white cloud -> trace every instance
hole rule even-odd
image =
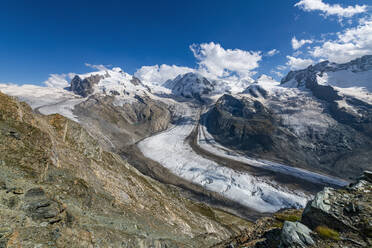
[[[238,49],[225,49],[219,44],[212,42],[208,43],[204,43],[199,45],[195,44],[191,45],[190,48],[198,62],[198,68],[194,69],[180,66],[162,64],[164,65],[143,66],[136,71],[134,75],[144,82],[149,82],[158,84],[162,84],[169,79],[173,79],[180,74],[184,74],[190,72],[196,72],[212,79],[220,79],[236,81],[239,80],[251,80],[250,76],[254,75],[256,72],[252,71],[260,65],[258,63],[262,58],[261,52],[246,51]],[[275,49],[268,52],[272,55],[271,56],[279,52]]]
[[[179,75],[180,74],[182,74],[195,71],[195,70],[191,68],[178,66],[174,65],[169,66],[171,65],[161,64],[163,65],[143,66],[137,70],[134,75],[140,79],[141,81],[155,83],[161,84],[168,80],[168,79],[172,79]]]
[[[99,65],[95,65],[87,63],[85,63],[85,66],[89,67],[93,69],[100,70],[98,71],[103,70],[108,70],[107,66],[108,67],[112,66],[110,65],[105,65],[101,64]]]
[[[271,70],[271,73],[274,74],[280,78],[282,78],[284,76],[282,72],[273,70]]]
[[[67,74],[50,74],[49,78],[45,81],[43,82],[47,87],[60,88],[64,88],[69,86],[69,81],[66,79],[70,79],[72,75],[71,73]]]
[[[279,65],[275,68],[278,70],[283,70],[287,69],[287,66],[281,65]]]
[[[367,11],[367,6],[365,5],[361,5],[349,6],[345,7],[345,8],[338,4],[329,4],[325,3],[321,0],[302,0],[297,3],[294,5],[304,10],[305,11],[316,11],[316,10],[320,11],[326,16],[335,15],[341,18],[346,17],[351,17],[357,14],[363,13]]]
[[[225,49],[219,44],[213,42],[208,43],[204,43],[199,45],[194,44],[190,46],[190,48],[194,54],[195,58],[199,61],[199,72],[203,73],[203,74],[213,78],[223,78],[230,77],[237,74],[240,78],[248,77],[255,73],[251,71],[259,66],[258,62],[262,59],[261,52],[256,52],[248,51],[237,49]]]
[[[306,44],[310,44],[314,42],[311,40],[307,40],[303,39],[301,40],[297,40],[295,36],[294,36],[291,41],[292,47],[295,50],[299,49],[301,47]]]
[[[296,58],[291,56],[287,56],[288,61],[287,61],[286,65],[290,67],[291,70],[298,70],[303,69],[314,63],[314,61],[310,59],[308,59]]]
[[[313,57],[325,59],[329,60],[333,62],[342,63],[347,62],[351,60],[368,54],[372,54],[372,18],[370,19],[361,19],[358,26],[351,28],[347,29],[342,32],[337,34],[337,38],[334,40],[329,40],[324,42],[321,46],[317,46],[312,49],[310,53]]]
[[[299,50],[297,50],[291,55],[295,57],[296,57],[302,54],[303,52]]]
[[[273,49],[267,52],[267,56],[273,56],[279,53],[280,53],[277,49]]]

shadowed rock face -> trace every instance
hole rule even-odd
[[[356,127],[333,120],[333,126],[319,130],[311,125],[301,133],[296,133],[288,126],[283,118],[270,109],[276,106],[265,105],[253,97],[235,97],[226,95],[221,97],[206,115],[206,123],[208,131],[213,135],[218,142],[231,148],[240,150],[253,157],[267,159],[305,168],[321,170],[330,174],[345,178],[356,177],[364,170],[370,166],[372,142],[369,132],[372,123],[361,123]],[[299,99],[290,104],[293,110],[280,108],[281,113],[286,113],[287,116],[296,113],[294,108],[300,109],[308,103],[309,99]],[[320,106],[327,107],[327,103],[322,102]],[[339,118],[347,118],[347,115]],[[331,111],[326,109],[324,111]]]
[[[207,115],[207,127],[209,132],[217,137],[221,142],[223,139],[223,144],[227,144],[239,149],[256,151],[263,151],[270,150],[273,145],[273,141],[272,136],[278,131],[275,125],[275,121],[271,114],[259,101],[255,101],[248,99],[241,100],[229,95],[223,95],[218,101],[215,106],[211,109]]]
[[[133,85],[138,86],[138,85],[142,85],[142,81],[141,83],[140,79],[138,79],[138,78],[133,76],[133,77],[130,81]]]
[[[99,81],[104,78],[103,76],[99,75],[93,75],[84,79],[82,79],[77,75],[72,79],[70,88],[74,93],[83,97],[87,97],[89,95],[93,93],[93,87],[96,83],[97,85]]]

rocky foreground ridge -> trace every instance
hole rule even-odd
[[[263,248],[271,248],[278,247],[282,248],[329,247],[372,247],[372,172],[366,170],[358,182],[342,189],[326,188],[318,193],[314,199],[308,202],[305,210],[286,210],[276,213],[273,217],[259,219],[252,228],[247,229],[240,235],[219,244],[214,247],[219,247],[234,248],[238,247]]]
[[[117,154],[104,149],[97,140],[79,124],[56,114],[45,116],[34,113],[28,105],[6,95],[0,93],[0,243],[0,247],[207,247],[238,233],[250,223],[234,216],[183,197],[181,189],[162,184],[142,174]]]

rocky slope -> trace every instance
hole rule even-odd
[[[226,95],[220,98],[207,115],[207,128],[217,141],[231,148],[238,149],[253,157],[267,159],[291,165],[315,170],[345,178],[355,178],[364,170],[370,168],[370,161],[372,157],[372,137],[371,133],[372,123],[372,107],[370,83],[372,79],[372,56],[366,56],[357,60],[344,64],[337,64],[324,62],[300,71],[291,72],[279,83],[268,77],[261,77],[241,94],[232,96]]]
[[[105,148],[117,151],[128,144],[132,144],[139,140],[152,134],[163,130],[167,128],[171,118],[170,107],[152,94],[150,89],[142,83],[139,79],[124,72],[119,68],[114,68],[85,74],[76,74],[71,81],[69,87],[62,89],[29,85],[15,86],[17,85],[0,85],[0,90],[30,104],[35,111],[42,114],[51,114],[58,113],[68,118],[79,122],[93,135],[94,135]]]
[[[366,171],[363,177],[359,179],[357,183],[353,184],[348,187],[341,189],[326,188],[317,194],[313,200],[309,201],[303,212],[298,210],[286,210],[276,213],[273,217],[267,218],[259,219],[254,226],[244,231],[239,235],[219,244],[213,247],[248,247],[273,248],[279,247],[283,248],[312,247],[372,247],[372,172]]]
[[[164,185],[141,174],[118,155],[107,151],[80,125],[57,114],[46,116],[35,114],[28,105],[0,93],[0,243],[0,247],[144,247],[196,247],[209,246],[239,231],[241,227],[249,224],[241,219],[184,198],[179,189]]]
[[[115,96],[94,94],[90,96],[87,100],[75,106],[73,112],[79,119],[82,125],[93,135],[99,139],[101,144],[114,151],[118,151],[124,147],[134,143],[143,138],[155,133],[166,129],[171,120],[171,113],[167,105],[159,101],[154,100],[147,96],[140,96],[136,95],[134,99],[130,101],[121,100],[119,97]]]

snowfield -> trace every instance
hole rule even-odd
[[[11,96],[17,97],[21,101],[23,101],[30,105],[32,109],[39,111],[42,114],[48,115],[57,113],[62,115],[77,122],[78,122],[77,116],[72,113],[74,106],[80,103],[86,99],[82,98],[69,91],[65,90],[61,88],[45,87],[32,85],[21,85],[21,86],[9,84],[0,84],[0,91]]]
[[[274,212],[283,208],[298,207],[304,207],[310,196],[306,195],[299,191],[291,191],[278,185],[273,185],[268,178],[257,178],[252,176],[247,173],[238,172],[222,166],[195,153],[189,144],[185,140],[192,131],[197,123],[198,115],[198,109],[191,106],[187,103],[183,103],[178,109],[181,120],[175,125],[163,132],[145,139],[138,144],[139,148],[145,156],[158,162],[175,174],[189,181],[200,185],[211,191],[219,193],[228,199],[232,200],[260,212]]]

